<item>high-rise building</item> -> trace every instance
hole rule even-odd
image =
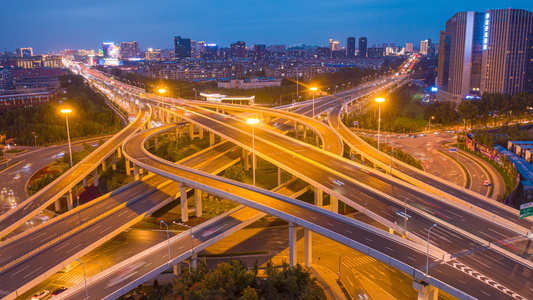
[[[205,49],[206,43],[204,41],[200,41],[197,43],[198,47],[198,53],[197,58],[200,58],[202,55]]]
[[[209,60],[219,59],[217,58],[219,57],[218,52],[219,48],[217,44],[206,44],[203,50],[202,55],[202,59]]]
[[[414,52],[413,51],[413,43],[406,43],[405,46],[405,52],[410,53]]]
[[[355,56],[355,38],[353,37],[348,37],[347,39],[346,56],[348,58],[354,58]]]
[[[424,40],[420,42],[420,54],[425,55],[429,54],[428,53],[429,43],[428,45],[428,40]]]
[[[177,36],[175,37],[174,38],[174,43],[175,59],[178,60],[189,58],[191,58],[191,42],[190,38],[182,38],[181,36]]]
[[[371,48],[367,48],[367,54],[369,58],[378,58],[383,57],[383,55],[384,49],[380,47],[373,47]],[[385,48],[386,49],[390,47]]]
[[[363,57],[361,58],[367,57],[367,38],[365,37],[360,37],[359,40],[359,57]]]
[[[530,38],[533,32],[533,13],[519,9],[503,9],[499,10],[488,10],[484,13],[476,12],[459,12],[446,22],[446,28],[444,35],[440,37],[439,64],[439,77],[437,81],[441,88],[437,97],[441,100],[460,101],[470,94],[501,93],[514,95],[526,89],[533,80],[533,69],[531,65],[532,51]]]
[[[33,55],[33,49],[31,47],[28,47],[24,48],[20,48],[16,49],[17,57],[32,57]]]
[[[136,41],[132,42],[122,42],[121,44],[120,51],[122,59],[127,58],[137,58],[141,55],[140,54],[138,43],[139,42]]]
[[[231,46],[231,57],[234,58],[245,58],[246,56],[246,49],[245,42],[243,41],[237,41],[236,43],[232,43]]]
[[[197,42],[194,40],[192,40],[191,43],[191,58],[198,58],[199,55],[198,54]]]

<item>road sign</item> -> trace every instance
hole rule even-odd
[[[531,216],[533,216],[533,202],[529,202],[531,203],[526,203],[521,205],[520,208],[520,212],[519,219],[525,218]]]
[[[358,121],[354,121],[354,125],[358,125]]]
[[[450,147],[449,150],[449,152],[457,152],[457,148],[455,147]]]

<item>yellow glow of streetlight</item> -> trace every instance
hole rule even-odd
[[[63,109],[62,108],[61,113],[63,113],[67,114],[72,112],[72,110],[70,109]]]
[[[157,91],[162,94],[166,92],[166,89],[162,88]]]
[[[310,90],[312,91],[316,91],[317,89],[317,87],[311,87]]]
[[[251,119],[247,119],[247,122],[250,124],[255,125],[260,123],[260,120],[256,118],[249,118]]]
[[[432,116],[431,119],[434,119],[436,117]]]
[[[376,98],[375,101],[379,103],[385,102],[385,98]]]

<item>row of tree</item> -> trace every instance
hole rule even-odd
[[[0,113],[0,135],[5,134],[7,139],[14,138],[19,145],[34,145],[36,141],[38,145],[54,143],[67,140],[66,116],[59,111],[65,106],[73,110],[68,116],[69,120],[70,138],[74,139],[83,137],[117,132],[121,127],[120,121],[111,109],[106,104],[103,96],[93,91],[90,87],[83,83],[83,78],[78,75],[67,75],[60,78],[62,88],[66,88],[66,94],[57,94],[63,104],[53,104],[32,106],[6,110]],[[37,137],[35,141],[33,131]]]
[[[257,261],[252,269],[248,270],[244,262],[236,259],[230,263],[220,263],[215,270],[208,270],[206,262],[202,259],[197,268],[192,270],[187,269],[180,279],[171,284],[161,286],[156,282],[151,286],[143,286],[136,289],[135,293],[146,294],[135,299],[231,299],[250,300],[267,299],[271,300],[294,299],[327,299],[322,288],[318,286],[316,279],[312,277],[311,273],[299,264],[291,268],[285,260],[280,268],[275,267],[271,261],[268,262],[263,276],[259,276]]]

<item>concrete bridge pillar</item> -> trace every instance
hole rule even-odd
[[[202,191],[198,189],[195,189],[195,200],[196,212],[196,216],[199,217],[202,215]]]
[[[305,139],[307,136],[307,130],[304,124],[303,129],[303,138]]]
[[[305,267],[309,268],[310,267],[312,266],[312,231],[308,230],[309,229],[304,229],[304,234],[305,254]]]
[[[93,183],[94,187],[98,187],[99,183],[98,176],[98,168],[96,168],[93,172]]]
[[[182,183],[180,183],[180,194],[181,210],[182,220],[183,222],[187,222],[188,220],[188,214],[187,195],[187,188],[186,184]]]
[[[72,188],[70,188],[68,194],[66,194],[67,206],[68,210],[72,210],[73,208],[74,197],[73,193]]]
[[[215,137],[214,133],[210,131],[209,134],[209,140],[210,146],[213,146],[215,143]]]
[[[316,145],[317,147],[320,146],[320,141],[319,134],[317,133],[315,134],[316,140]]]
[[[112,170],[115,171],[116,169],[116,159],[114,154],[111,155],[112,165]]]
[[[338,199],[331,195],[330,194],[330,199],[331,211],[335,213],[338,213],[338,203],[339,203]]]
[[[139,173],[139,169],[137,165],[134,165],[133,169],[134,171],[134,180],[139,180],[140,178]]]
[[[197,268],[197,254],[194,254],[191,256],[192,268],[195,269]]]
[[[125,158],[126,174],[128,177],[131,173],[131,162],[126,158]]]
[[[438,298],[438,288],[432,286],[425,282],[420,282],[416,280],[414,281],[413,282],[413,288],[418,291],[418,295],[417,299],[420,300],[437,300]]]
[[[189,125],[189,131],[190,139],[193,140],[194,140],[194,124],[190,122]]]
[[[88,187],[87,178],[88,177],[84,177],[83,180],[83,187],[86,188]]]
[[[284,170],[279,167],[278,168],[278,186],[284,183]]]
[[[248,155],[249,157],[249,155],[248,151],[244,148],[242,148],[243,154],[244,170],[247,171],[250,169]]]
[[[181,131],[179,127],[175,129],[175,135],[176,139],[179,139],[180,135],[180,131]]]
[[[122,150],[120,146],[117,148],[117,158],[121,158],[122,156],[122,152],[121,154]]]
[[[295,138],[298,139],[299,139],[299,131],[298,124],[296,121],[294,127],[295,134]]]
[[[154,143],[156,147],[158,144],[158,136],[156,136],[155,139],[155,143]],[[170,131],[168,134],[168,138],[170,138]]]
[[[177,264],[173,266],[173,274],[176,276],[180,275],[182,273],[181,262],[177,263]]]
[[[105,158],[102,162],[102,171],[106,171],[107,169],[106,161]]]
[[[198,126],[199,136],[200,139],[203,139],[204,137],[204,131],[202,127]]]
[[[322,207],[323,205],[323,191],[316,187],[314,189],[314,205],[319,206],[317,207]]]
[[[292,267],[296,266],[297,262],[297,227],[293,222],[289,222],[289,265]]]
[[[60,211],[61,209],[61,204],[60,199],[57,199],[55,202],[55,211]]]

